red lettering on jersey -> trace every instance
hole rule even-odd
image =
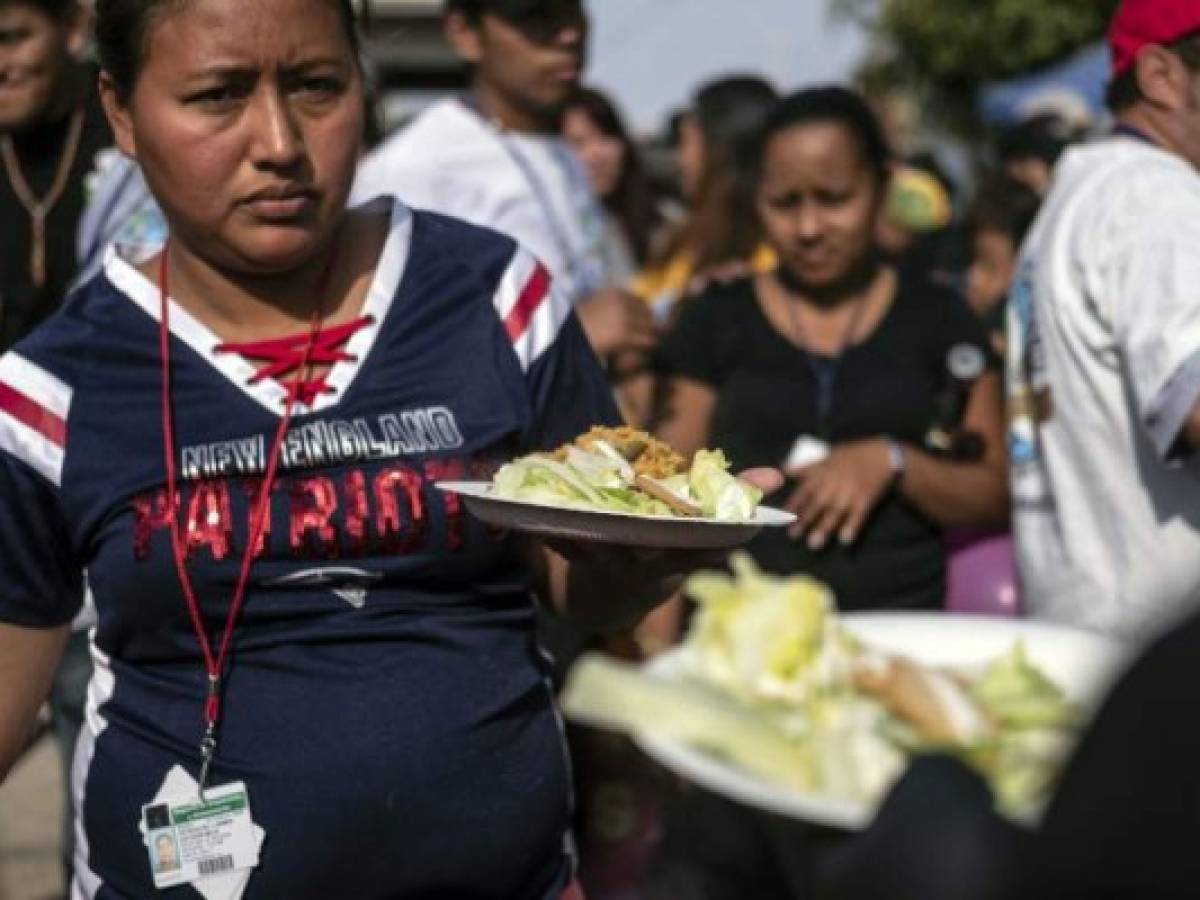
[[[168,509],[167,493],[165,489],[158,490],[135,497],[132,502],[135,517],[134,532],[134,558],[138,561],[144,561],[150,556],[152,537],[156,530],[168,530],[173,524],[173,510]]]
[[[293,554],[299,556],[332,558],[338,556],[338,530],[330,521],[338,506],[337,490],[331,478],[321,476],[293,480],[289,489],[291,499],[289,540]],[[315,538],[315,542],[309,539],[309,534]]]
[[[345,555],[357,557],[366,556],[370,550],[370,537],[368,533],[369,509],[365,475],[359,470],[354,470],[347,473],[344,479],[344,509],[343,516],[345,539],[347,545],[344,549]]]
[[[424,461],[419,468],[396,462],[372,475],[357,467],[331,476],[279,479],[273,491],[277,498],[286,494],[288,501],[287,539],[292,556],[303,558],[359,558],[374,555],[411,554],[430,551],[433,513],[440,508],[445,518],[445,538],[439,552],[461,552],[467,543],[467,516],[461,497],[434,489],[435,482],[490,477],[497,464],[479,459],[457,458]],[[228,559],[253,530],[252,518],[259,501],[262,478],[239,478],[232,487],[224,478],[203,479],[181,487],[177,517],[183,512],[183,539],[189,558],[207,549],[215,561]],[[134,558],[142,562],[152,555],[156,533],[169,531],[173,521],[164,488],[149,491],[132,499]],[[254,551],[255,559],[269,554],[273,516],[269,513]],[[230,493],[240,489],[245,497],[244,506],[238,497],[236,523]]]
[[[464,527],[462,503],[459,495],[450,492],[436,491],[441,496],[446,520],[446,533],[447,549],[454,552],[462,549],[464,542]],[[448,460],[431,460],[424,464],[425,477],[428,482],[463,480],[466,468],[462,460],[450,459]]]
[[[233,546],[233,522],[229,494],[224,480],[205,480],[198,482],[187,508],[184,536],[184,545],[188,556],[195,550],[207,546],[214,560],[223,561],[230,553]]]
[[[253,532],[254,524],[253,519],[260,500],[263,482],[262,478],[247,478],[240,481],[247,498],[246,530],[247,540]],[[269,506],[257,545],[254,551],[254,558],[259,558],[265,553],[270,541],[272,521],[271,509]],[[273,487],[273,493],[279,488],[278,481]]]
[[[385,552],[406,554],[425,549],[429,525],[422,494],[422,479],[417,473],[398,465],[381,470],[375,477],[373,486],[376,503],[376,528]],[[404,519],[401,510],[400,495],[401,491],[407,501],[408,523]]]

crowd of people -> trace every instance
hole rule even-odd
[[[1200,295],[1200,5],[1196,0],[1123,0],[1112,22],[1111,122],[1087,136],[1050,113],[1033,116],[979,151],[980,168],[956,184],[930,152],[901,157],[871,98],[839,84],[785,91],[750,73],[715,78],[681,101],[667,168],[648,160],[613,99],[581,84],[590,24],[582,0],[447,0],[443,28],[471,83],[373,143],[366,56],[350,0],[96,0],[94,13],[79,0],[0,0],[0,778],[15,764],[48,697],[71,791],[64,864],[75,898],[190,896],[180,879],[211,876],[159,821],[207,795],[241,798],[225,838],[235,850],[200,862],[248,874],[232,897],[572,897],[672,900],[1195,896],[1200,882],[1184,836],[1200,835],[1200,819],[1162,796],[1190,788],[1194,727],[1173,719],[1192,691],[1200,582]],[[998,820],[982,782],[945,759],[915,764],[859,839],[782,822],[664,777],[628,745],[579,728],[562,734],[553,689],[584,647],[644,660],[681,640],[690,614],[679,581],[712,554],[532,540],[483,528],[436,481],[488,475],[513,455],[554,448],[593,426],[626,423],[656,434],[686,456],[714,446],[797,522],[747,546],[763,569],[827,582],[843,610],[1014,611],[1107,635],[1146,655],[1099,713],[1037,831]],[[1005,552],[975,571],[970,549],[998,540]],[[1154,821],[1136,840],[1123,830],[1138,815]]]

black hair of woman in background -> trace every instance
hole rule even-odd
[[[680,120],[678,157],[682,192],[687,209],[685,220],[635,283],[634,292],[651,303],[664,319],[679,300],[695,292],[712,275],[726,275],[772,267],[775,259],[763,251],[761,226],[755,208],[752,166],[753,148],[758,131],[779,96],[773,87],[762,79],[748,74],[722,78],[702,86]]]
[[[647,263],[655,235],[662,224],[662,218],[651,182],[647,175],[639,150],[613,101],[603,93],[593,88],[582,88],[570,101],[564,113],[563,133],[585,166],[593,191],[620,228],[631,252],[632,261],[639,266]]]

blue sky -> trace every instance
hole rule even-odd
[[[807,83],[846,79],[862,56],[864,39],[857,30],[842,23],[830,21],[825,0],[589,0],[593,26],[591,60],[587,80],[613,94],[633,127],[641,131],[656,129],[669,111],[683,105],[693,89],[707,79],[738,70],[763,75],[783,90]]]

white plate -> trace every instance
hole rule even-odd
[[[839,616],[847,629],[865,642],[931,665],[976,668],[1007,652],[1018,638],[1024,641],[1029,658],[1085,710],[1093,710],[1127,660],[1121,645],[1093,634],[1038,622],[1019,620],[931,613],[849,613]],[[864,829],[874,817],[875,810],[871,805],[815,794],[808,794],[762,780],[713,755],[675,741],[644,734],[636,740],[657,762],[707,789],[750,806],[805,821],[847,829]],[[680,672],[683,664],[681,650],[662,655],[650,664],[651,670],[668,676]]]
[[[487,525],[547,537],[663,549],[723,550],[739,546],[749,541],[764,527],[784,527],[796,520],[791,513],[760,506],[751,522],[727,522],[713,519],[638,515],[608,511],[572,509],[494,497],[490,481],[445,481],[436,483],[437,488],[460,495],[470,513]]]

